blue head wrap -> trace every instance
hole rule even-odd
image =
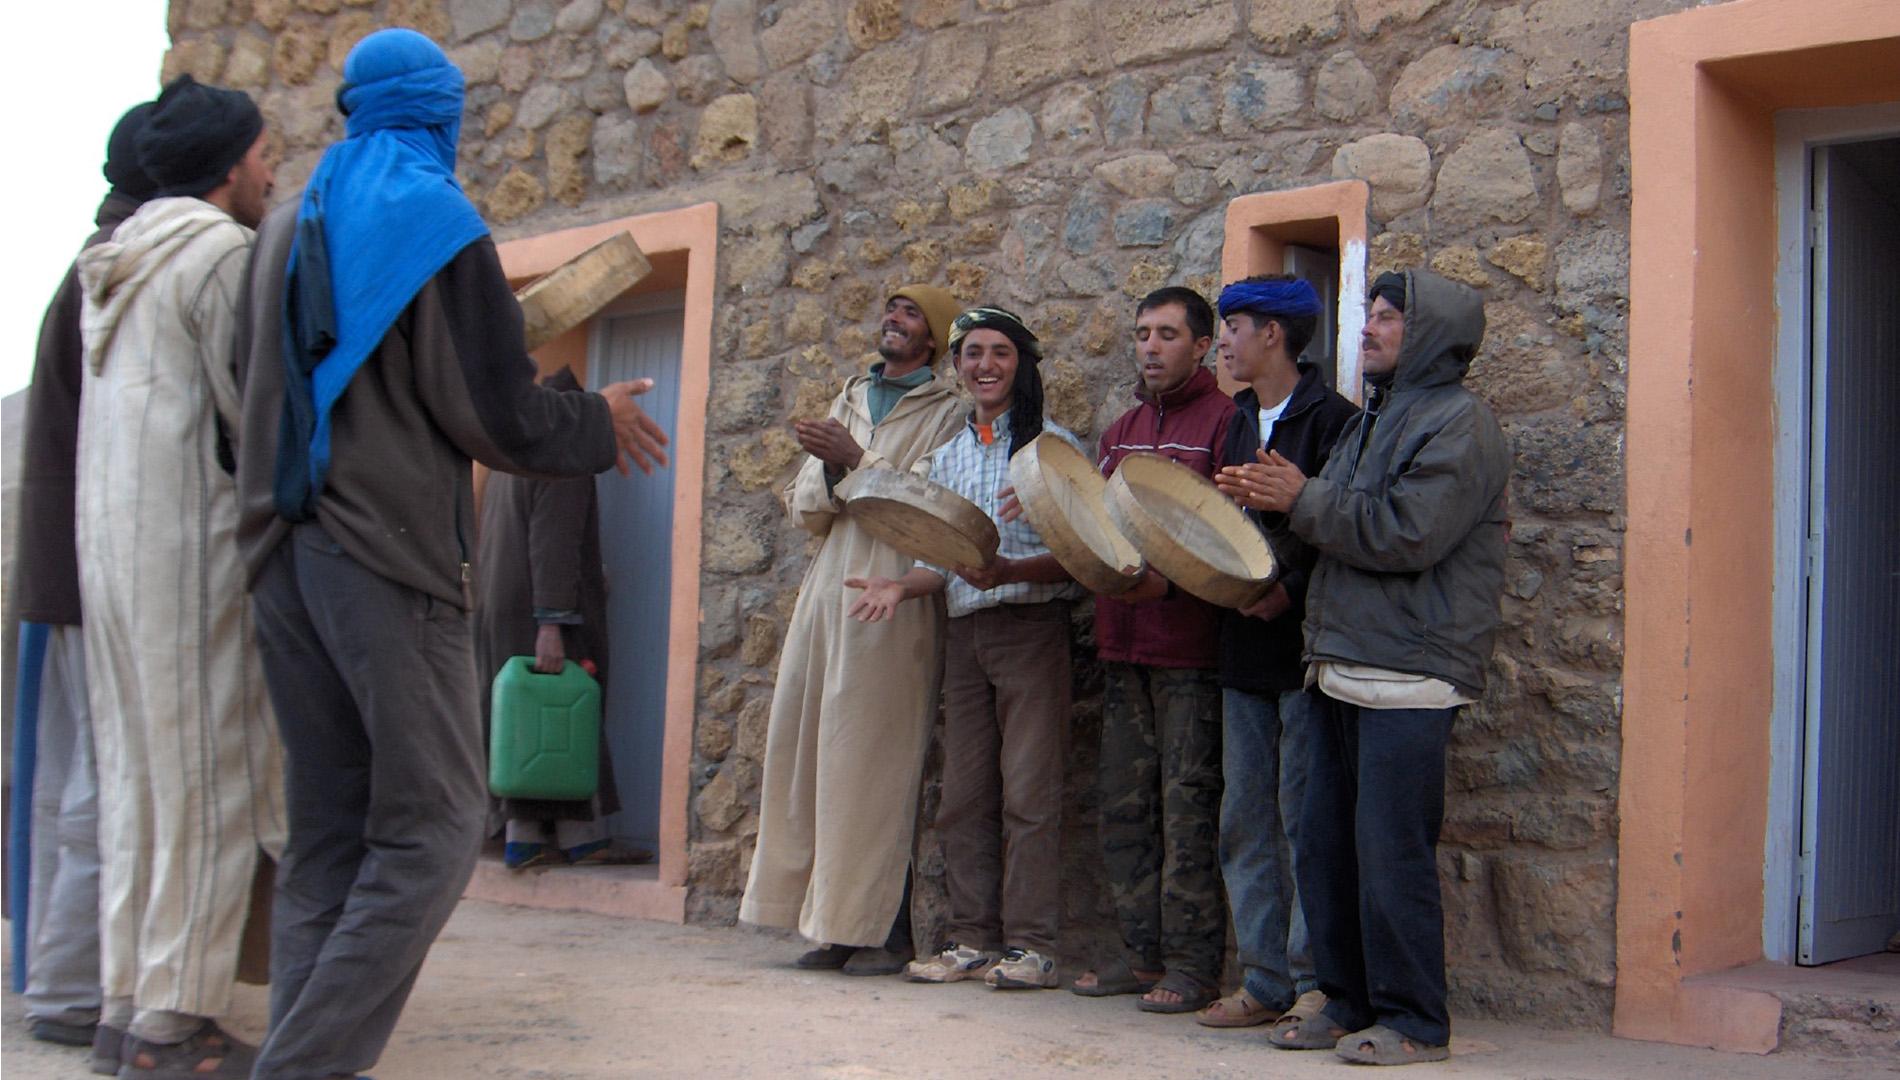
[[[1292,318],[1318,316],[1321,310],[1320,298],[1308,282],[1296,278],[1284,281],[1240,281],[1227,285],[1221,292],[1217,306],[1220,317],[1225,318],[1234,312],[1247,312],[1269,316],[1282,316]]]
[[[410,29],[385,29],[365,37],[348,55],[336,101],[346,116],[346,138],[328,148],[306,186],[299,210],[286,284],[286,397],[274,489],[278,513],[294,522],[312,517],[330,464],[330,410],[416,293],[466,246],[489,232],[453,174],[464,99],[464,77],[434,42]]]

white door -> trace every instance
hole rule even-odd
[[[1816,147],[1812,163],[1812,437],[1808,520],[1809,602],[1798,940],[1798,962],[1810,965],[1880,951],[1900,926],[1900,534],[1900,289],[1900,138]]]
[[[674,469],[658,468],[650,477],[635,471],[630,478],[611,470],[597,478],[602,549],[607,584],[610,669],[603,714],[622,810],[609,819],[613,837],[657,852],[658,845],[669,626]],[[683,297],[675,294],[616,307],[597,321],[590,340],[589,377],[591,389],[626,379],[653,378],[656,387],[638,402],[675,439],[683,324]]]

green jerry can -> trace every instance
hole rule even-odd
[[[489,785],[493,795],[504,798],[564,801],[589,799],[597,792],[601,711],[601,686],[580,666],[569,659],[559,674],[535,673],[531,656],[514,656],[507,660],[492,684]]]

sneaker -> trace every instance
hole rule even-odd
[[[986,984],[999,989],[1030,989],[1055,988],[1058,984],[1054,960],[1035,951],[1018,947],[1010,947],[989,971],[985,978]]]
[[[936,955],[910,962],[903,972],[909,981],[929,983],[947,983],[984,977],[998,959],[998,953],[959,945],[954,942],[945,942]]]
[[[93,1042],[97,1025],[93,1023],[76,1024],[45,1018],[38,1018],[29,1020],[29,1034],[36,1040],[72,1047],[90,1047]]]

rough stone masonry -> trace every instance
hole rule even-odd
[[[1233,197],[1357,176],[1371,185],[1371,270],[1422,263],[1484,291],[1490,331],[1470,381],[1502,417],[1518,453],[1506,617],[1489,693],[1458,725],[1442,858],[1455,1009],[1549,1023],[1607,1027],[1613,987],[1629,186],[1625,63],[1629,22],[1690,6],[1692,0],[778,0],[171,0],[166,76],[185,71],[254,92],[287,149],[281,189],[292,192],[342,126],[332,104],[343,56],[375,27],[409,25],[441,41],[469,77],[460,177],[502,239],[717,199],[722,228],[706,470],[703,593],[689,867],[693,920],[732,920],[754,838],[765,717],[780,638],[807,555],[802,535],[784,525],[773,492],[798,457],[788,420],[821,415],[840,381],[871,353],[874,306],[899,282],[921,279],[1023,312],[1048,346],[1048,398],[1054,418],[1089,439],[1130,403],[1133,299],[1164,282],[1216,291],[1225,204]],[[1085,962],[1112,935],[1092,833],[1099,678],[1081,664],[1065,838],[1066,958]],[[933,780],[922,800],[920,934],[931,944],[942,905]]]

